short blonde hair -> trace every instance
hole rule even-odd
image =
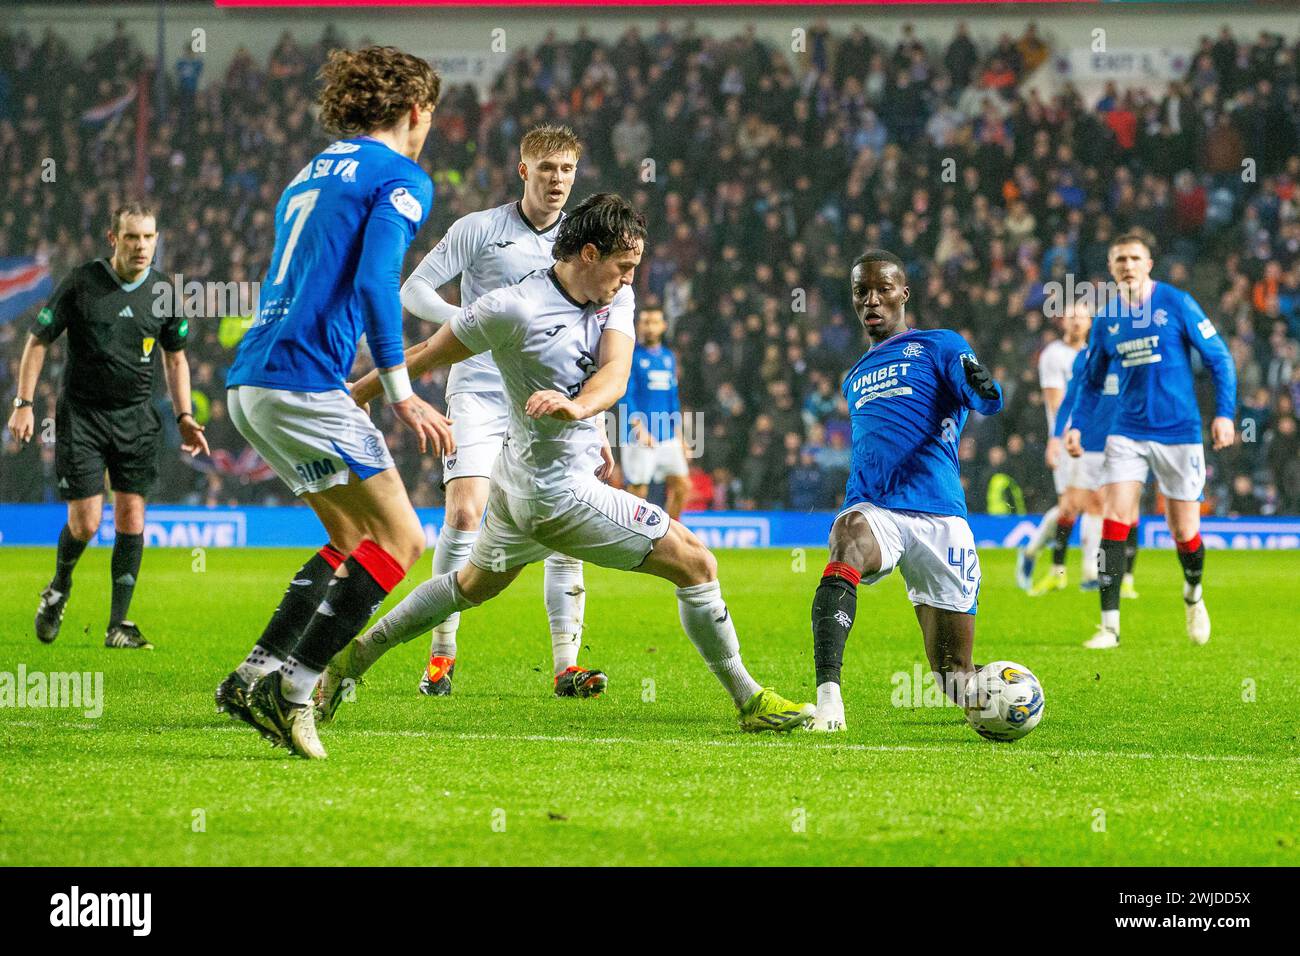
[[[582,144],[572,129],[566,126],[544,125],[530,130],[522,139],[520,145],[520,159],[526,162],[529,157],[542,158],[558,152],[572,152],[577,159],[582,156]]]

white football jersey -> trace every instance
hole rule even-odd
[[[432,251],[428,253],[411,275],[429,281],[435,289],[460,275],[461,307],[471,304],[488,292],[518,283],[529,273],[549,268],[553,263],[552,249],[563,214],[545,230],[537,230],[525,216],[518,201],[470,214],[455,221]],[[484,353],[454,366],[449,374],[445,395],[502,391],[502,379],[491,355]]]
[[[1057,339],[1047,345],[1039,355],[1038,370],[1041,388],[1051,388],[1065,390],[1072,376],[1072,367],[1079,350],[1066,345],[1063,340]],[[1047,408],[1049,436],[1055,425],[1055,414]]]
[[[450,320],[454,335],[475,353],[492,352],[509,400],[509,423],[506,440],[492,473],[492,481],[510,495],[523,498],[543,497],[574,486],[575,482],[595,480],[603,437],[603,414],[574,423],[547,416],[534,420],[523,412],[527,400],[538,390],[555,390],[574,398],[598,368],[601,337],[610,331],[635,340],[633,316],[634,296],[630,287],[623,287],[609,306],[580,305],[567,296],[551,268],[531,274],[520,283],[484,294]]]

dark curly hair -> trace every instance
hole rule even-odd
[[[424,60],[389,46],[373,46],[354,51],[334,49],[318,74],[323,85],[317,101],[321,108],[320,120],[326,130],[335,135],[353,136],[392,126],[413,106],[436,106],[441,94],[441,80],[437,72]]]
[[[638,241],[644,241],[647,235],[646,220],[626,199],[614,193],[598,193],[585,198],[562,222],[553,247],[553,255],[557,261],[566,261],[577,257],[585,245],[589,243],[595,246],[603,259],[617,252],[633,249]]]

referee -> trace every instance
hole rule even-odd
[[[57,637],[71,588],[73,568],[100,525],[106,469],[114,495],[115,538],[111,560],[112,599],[104,646],[112,648],[153,649],[127,615],[143,555],[145,499],[156,480],[161,421],[151,400],[158,363],[156,345],[161,346],[163,369],[185,451],[209,453],[203,430],[192,416],[189,367],[183,350],[189,327],[184,317],[169,314],[153,286],[167,280],[151,267],[158,238],[154,209],[136,201],[116,210],[108,236],[112,258],[97,258],[71,271],[39,314],[23,351],[9,428],[20,441],[29,441],[34,433],[33,393],[49,347],[65,330],[68,335],[67,360],[57,406],[55,462],[60,495],[67,503],[68,521],[59,536],[55,576],[42,593],[35,623],[36,637],[47,644]]]

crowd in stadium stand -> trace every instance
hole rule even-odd
[[[423,160],[439,189],[432,215],[407,257],[409,270],[458,216],[518,198],[517,143],[527,128],[545,122],[571,124],[586,145],[573,197],[610,189],[634,198],[649,220],[650,242],[637,279],[638,300],[662,302],[680,364],[682,401],[696,422],[693,508],[835,508],[849,463],[849,426],[839,381],[864,348],[847,296],[849,263],[864,247],[888,247],[908,265],[913,323],[959,330],[1004,385],[1008,404],[1000,415],[970,421],[959,446],[972,511],[1042,511],[1053,502],[1052,478],[1043,464],[1046,424],[1036,373],[1037,353],[1058,333],[1047,283],[1106,279],[1107,239],[1135,225],[1158,237],[1156,276],[1192,291],[1228,339],[1239,375],[1239,443],[1208,458],[1207,509],[1223,514],[1300,513],[1300,154],[1300,42],[1269,34],[1240,39],[1227,28],[1192,51],[1189,73],[1159,96],[1110,88],[1095,102],[1070,91],[1047,100],[1024,90],[1023,80],[1054,52],[1033,27],[982,46],[960,25],[946,46],[926,46],[906,27],[897,42],[814,25],[798,53],[766,45],[752,29],[722,41],[666,22],[647,36],[631,28],[615,42],[553,35],[512,57],[483,103],[471,86],[446,88]],[[222,76],[207,76],[202,56],[186,50],[168,65],[165,113],[150,113],[144,190],[161,208],[160,270],[194,281],[260,280],[273,244],[273,211],[282,186],[328,139],[313,120],[314,75],[329,47],[363,39],[327,33],[313,42],[286,33],[264,65],[241,50]],[[48,254],[57,280],[73,264],[104,253],[109,212],[137,183],[135,105],[94,126],[82,114],[153,76],[151,62],[122,31],[79,58],[57,35],[0,34],[0,255]],[[174,433],[157,500],[214,504],[286,501],[288,494],[249,454],[225,413],[223,381],[241,321],[209,314],[191,322],[190,364],[214,459],[183,462]],[[21,450],[6,433],[0,464],[0,501],[55,500],[52,447],[38,442]],[[379,410],[416,505],[440,504],[440,462],[417,453],[412,437]],[[28,318],[0,326],[0,394],[11,398]],[[57,346],[40,380],[36,421],[51,417],[61,362]],[[416,387],[438,404],[445,373],[433,373]],[[429,333],[408,316],[408,342]],[[41,179],[45,158],[54,159],[55,182]]]

